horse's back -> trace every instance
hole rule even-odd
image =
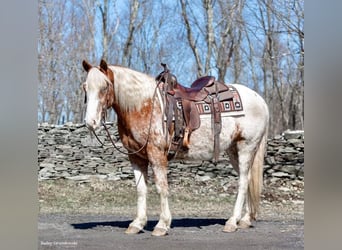
[[[242,106],[243,104],[244,115],[246,119],[252,119],[250,118],[256,119],[255,122],[260,121],[268,121],[269,114],[268,107],[264,99],[258,93],[244,85],[240,84],[229,84],[236,88],[241,98]]]
[[[258,93],[244,85],[240,84],[229,84],[236,88],[240,95],[242,104],[243,105],[244,115],[240,118],[234,120],[240,128],[244,128],[245,132],[243,133],[253,136],[251,135],[260,136],[257,134],[264,134],[268,128],[269,116],[269,112],[268,107],[265,101]]]
[[[269,116],[267,104],[261,96],[250,88],[240,84],[229,84],[236,88],[239,93],[243,108],[243,112],[227,114],[222,114],[221,121],[222,119],[222,128],[220,134],[220,148],[221,152],[226,151],[234,141],[239,138],[243,138],[249,144],[258,143],[263,136],[267,133],[268,122]],[[185,155],[181,154],[179,158],[210,160],[213,156],[213,145],[214,141],[211,118],[207,116],[201,116],[201,124],[199,128],[192,132],[189,146],[189,150]]]
[[[252,114],[256,111],[261,112],[266,115],[268,115],[268,107],[265,101],[258,93],[244,85],[240,84],[229,84],[236,88],[239,93],[240,94],[242,103],[244,107],[245,112],[249,114],[249,113],[253,113]]]

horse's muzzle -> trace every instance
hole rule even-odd
[[[91,119],[86,119],[85,122],[87,128],[91,131],[94,131],[101,125],[95,121],[97,120]]]

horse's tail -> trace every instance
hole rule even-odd
[[[263,169],[264,157],[266,149],[267,143],[267,127],[263,136],[257,148],[248,176],[248,184],[247,205],[249,208],[251,219],[254,220],[256,219],[256,216],[259,210],[259,206],[263,183]]]

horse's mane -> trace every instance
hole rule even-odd
[[[94,67],[92,67],[89,71],[89,72],[87,76],[87,82],[92,84],[88,84],[88,86],[89,90],[94,89],[100,89],[105,86],[106,86],[106,81],[111,81],[107,78],[108,77],[101,72],[100,72],[98,68]]]
[[[109,68],[113,71],[114,75],[114,86],[115,100],[119,105],[121,109],[125,111],[140,110],[144,102],[153,96],[156,85],[154,78],[150,76],[145,74],[122,66],[118,66],[110,65]],[[87,81],[92,84],[88,84],[88,89],[100,89],[105,86],[106,82],[110,81],[96,66],[90,69],[87,77]]]
[[[152,98],[156,87],[155,79],[152,77],[143,73],[124,67],[120,66],[116,66],[110,65],[109,68],[113,71],[114,75],[114,85],[115,101],[119,104],[120,108],[126,111],[140,110],[143,104],[147,99]]]

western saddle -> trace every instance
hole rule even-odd
[[[178,83],[175,75],[171,74],[166,64],[161,63],[164,69],[155,79],[160,83],[164,83],[161,88],[160,88],[163,94],[165,106],[164,116],[166,117],[166,126],[170,134],[173,134],[170,148],[168,158],[172,159],[179,150],[186,151],[187,152],[191,133],[195,130],[200,127],[200,115],[195,103],[204,102],[210,105],[212,128],[214,139],[214,163],[218,162],[219,152],[219,137],[221,130],[221,117],[220,102],[229,100],[233,98],[233,94],[229,90],[228,86],[221,82],[215,81],[215,77],[211,76],[204,76],[199,78],[192,83],[190,88],[185,87]]]

